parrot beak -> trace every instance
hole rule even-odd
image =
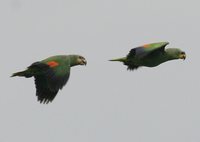
[[[86,65],[87,63],[86,59],[84,57],[80,56],[79,57],[77,60],[77,63],[80,65]]]
[[[186,59],[186,55],[185,52],[183,52],[179,55],[179,59],[181,59],[185,60]]]
[[[87,65],[87,61],[85,59],[83,60],[82,61],[83,65],[87,66],[85,65]]]
[[[85,58],[82,58],[80,61],[80,65],[85,65],[86,67],[87,63],[87,62]]]

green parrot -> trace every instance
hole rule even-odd
[[[186,55],[185,52],[177,48],[171,48],[165,49],[165,46],[169,44],[168,42],[157,42],[159,43],[154,43],[146,44],[142,46],[131,49],[128,55],[125,57],[109,60],[110,61],[117,61],[121,62],[125,65],[128,66],[127,70],[133,70],[138,68],[142,66],[150,67],[154,67],[159,65],[167,61],[178,59],[186,59]]]
[[[60,89],[62,89],[65,84],[66,84],[68,80],[70,75],[70,71],[71,67],[79,65],[86,65],[87,63],[86,59],[83,57],[79,55],[56,55],[58,56],[53,56],[48,58],[41,61],[35,62],[28,67],[25,71],[18,72],[13,74],[11,77],[17,76],[24,77],[28,78],[33,77],[35,78],[36,94],[37,98],[40,103],[46,103],[52,102],[59,90]]]

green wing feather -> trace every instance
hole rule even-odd
[[[131,49],[129,53],[126,57],[126,62],[123,64],[127,65],[129,70],[133,70],[138,68],[141,64],[143,59],[146,58],[152,57],[153,56],[157,54],[164,53],[165,46],[170,43],[166,42],[160,42],[158,43],[154,43],[148,44],[138,47]]]
[[[157,50],[164,50],[165,46],[169,44],[169,42],[160,42],[156,43],[152,43],[141,46],[142,49],[143,47],[144,51],[151,52]]]
[[[135,48],[131,49],[128,55],[127,54],[127,59],[131,59],[136,58],[140,59],[145,57],[154,52],[164,52],[165,46],[170,43],[166,42],[160,42],[158,43],[154,43],[148,44]]]
[[[42,74],[35,76],[36,92],[37,98],[38,96],[38,101],[45,103],[52,102],[59,90],[60,89],[64,88],[63,87],[67,82],[69,78],[70,74],[70,69],[69,60],[63,59],[66,57],[64,56],[53,56],[55,57],[48,58],[45,60],[41,61],[40,65],[41,64],[44,64],[48,66],[48,70],[43,74]],[[53,62],[57,63],[57,66],[54,66],[52,67],[48,65],[49,62]]]

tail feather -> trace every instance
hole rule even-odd
[[[20,77],[24,77],[28,78],[33,76],[26,70],[24,71],[13,73],[11,77],[19,76]]]
[[[123,57],[123,58],[112,59],[108,61],[114,61],[125,62],[126,58],[127,57]]]

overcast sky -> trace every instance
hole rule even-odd
[[[0,62],[0,82],[1,86],[0,101],[0,142],[7,142],[120,142],[200,142],[200,80],[199,76],[200,70],[199,64],[200,18],[199,0],[95,0],[0,0]],[[38,104],[35,94],[35,88],[33,79],[17,78],[9,78],[12,73],[24,69],[32,63],[56,54],[80,54],[87,59],[89,65],[73,67],[68,84],[58,94],[53,102],[47,105]],[[175,47],[180,48],[188,54],[185,61],[181,60],[171,61],[154,68],[148,68],[144,67],[132,72],[126,70],[125,66],[120,63],[107,61],[112,58],[125,56],[131,48],[148,43],[166,41],[171,43],[166,47]]]

